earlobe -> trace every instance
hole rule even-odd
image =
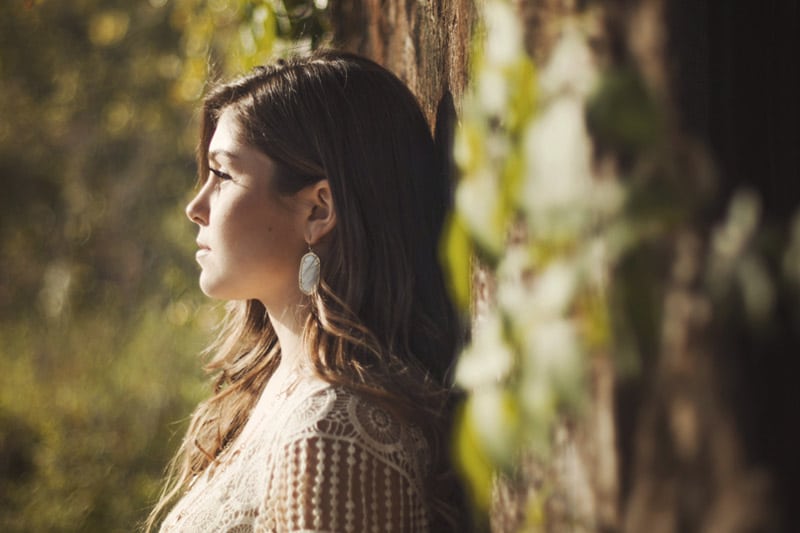
[[[331,232],[336,224],[336,214],[333,202],[332,194],[328,180],[322,180],[309,187],[308,195],[309,207],[310,207],[306,225],[306,240],[309,245],[314,245]]]

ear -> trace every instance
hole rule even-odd
[[[303,197],[305,222],[304,235],[307,243],[313,246],[329,234],[336,224],[336,217],[330,185],[327,179],[323,179],[299,192]]]

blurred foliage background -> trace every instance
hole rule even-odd
[[[317,46],[327,33],[325,4],[319,2],[219,0],[84,0],[72,2],[11,0],[0,4],[0,168],[5,184],[0,204],[0,531],[131,531],[146,516],[157,494],[164,466],[177,445],[192,406],[208,392],[198,357],[220,313],[196,288],[197,269],[192,258],[194,231],[182,210],[194,184],[195,110],[207,79],[241,71],[275,54]]]

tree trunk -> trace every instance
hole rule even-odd
[[[634,426],[619,438],[632,453],[622,457],[622,506],[626,531],[798,531],[798,520],[792,506],[793,484],[798,474],[798,439],[792,409],[800,400],[797,387],[793,385],[799,350],[797,297],[782,271],[794,216],[800,202],[800,161],[797,150],[799,72],[794,50],[798,48],[799,11],[796,2],[759,7],[745,1],[707,2],[644,0],[633,9],[630,2],[613,2],[612,27],[624,28],[622,42],[631,53],[628,59],[660,94],[670,118],[670,145],[681,172],[695,181],[712,174],[713,192],[686,229],[670,240],[671,267],[664,273],[661,342],[657,355],[637,384],[621,386],[619,413],[634,420]],[[747,315],[747,302],[740,298],[713,301],[703,280],[713,258],[720,225],[733,198],[744,188],[756,193],[763,213],[751,241],[769,279],[774,295],[768,315],[759,323]],[[649,43],[636,32],[645,17],[660,31]],[[714,172],[704,170],[706,158],[713,160]]]

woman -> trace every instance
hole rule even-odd
[[[160,531],[441,531],[447,507],[445,485],[448,373],[456,348],[456,322],[437,260],[437,245],[449,199],[449,185],[438,163],[428,125],[413,95],[393,74],[367,59],[344,53],[324,52],[256,69],[252,74],[212,90],[204,102],[198,160],[202,187],[185,212],[197,224],[201,288],[208,296],[233,301],[208,368],[216,373],[214,394],[197,408],[171,470],[170,479],[146,527],[150,531],[171,506]]]

